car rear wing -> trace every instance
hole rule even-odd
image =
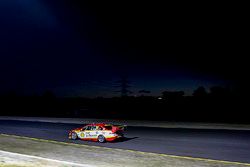
[[[118,131],[124,131],[125,130],[125,126],[121,125],[113,125],[112,128],[112,132],[114,133]]]
[[[127,129],[127,125],[113,125],[119,128],[121,130],[126,130]]]

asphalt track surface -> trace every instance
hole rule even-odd
[[[83,126],[78,124],[53,123],[20,121],[12,121],[0,120],[0,133],[45,139],[67,142],[89,145],[101,146],[113,148],[128,149],[149,152],[168,154],[172,155],[187,156],[212,159],[217,160],[233,161],[246,163],[250,163],[250,131],[234,130],[217,130],[191,129],[161,128],[139,127],[129,127],[125,133],[126,140],[109,143],[102,143],[78,140],[74,141],[68,139],[68,131],[75,128]]]

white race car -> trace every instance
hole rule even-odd
[[[97,123],[95,124],[89,124],[85,126],[71,130],[69,133],[69,139],[75,140],[78,139],[85,140],[98,141],[102,143],[106,141],[113,141],[119,138],[123,138],[124,137],[123,133],[125,128],[125,126],[115,125],[101,123]]]

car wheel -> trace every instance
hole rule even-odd
[[[77,139],[77,135],[74,131],[71,135],[71,139],[76,140]]]
[[[103,135],[99,135],[98,137],[98,141],[101,143],[104,143],[106,140],[104,136]]]

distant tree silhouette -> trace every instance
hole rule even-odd
[[[137,92],[141,93],[151,93],[151,91],[145,90],[141,90]]]
[[[146,90],[142,89],[144,90],[140,90],[137,92],[141,94],[141,96],[145,96],[145,94],[150,94],[152,92],[147,90]]]
[[[34,93],[29,97],[34,98],[39,98],[39,94],[38,93]]]
[[[194,89],[193,96],[198,97],[203,97],[207,96],[208,93],[207,93],[205,88],[201,86],[199,87],[195,90]]]
[[[14,98],[18,97],[18,95],[16,91],[12,90],[10,92],[9,90],[6,94],[5,92],[5,97],[10,98]]]
[[[213,86],[215,87],[211,87],[210,90],[210,95],[216,97],[228,96],[230,93],[231,92],[227,89],[219,86]]]
[[[55,99],[56,97],[54,93],[52,93],[54,92],[50,90],[46,90],[43,94],[42,97],[45,99]]]
[[[185,95],[184,91],[165,91],[161,93],[163,94],[162,95],[163,99],[174,99],[183,97],[184,93]]]

